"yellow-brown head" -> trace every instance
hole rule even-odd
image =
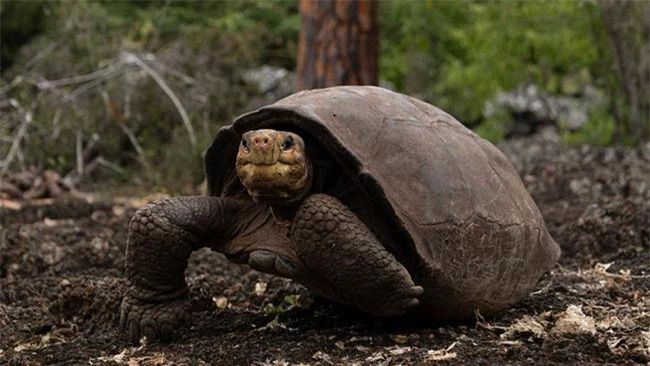
[[[311,167],[305,151],[305,144],[302,138],[295,133],[266,129],[246,132],[242,137],[236,161],[236,169],[238,177],[251,196],[256,201],[262,201],[270,203],[286,203],[300,199],[307,193],[311,186]]]

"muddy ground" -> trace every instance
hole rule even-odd
[[[135,208],[146,200],[106,200],[90,203],[74,199],[59,199],[54,202],[0,208],[0,364],[15,365],[103,365],[161,365],[174,364],[257,365],[327,365],[496,364],[581,365],[606,364],[650,364],[650,145],[640,150],[564,146],[550,129],[533,137],[510,141],[501,146],[516,166],[545,217],[549,229],[564,251],[559,264],[541,280],[535,291],[519,305],[492,318],[481,318],[462,324],[426,324],[372,319],[313,298],[306,290],[286,280],[259,273],[231,263],[218,254],[202,251],[193,254],[188,276],[193,304],[193,321],[172,344],[146,344],[134,349],[117,328],[119,303],[124,287],[124,258],[127,223]]]

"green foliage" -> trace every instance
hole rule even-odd
[[[452,28],[461,28],[469,19],[466,15],[464,6],[458,6],[459,2],[447,1],[392,1],[382,3],[380,8],[381,12],[380,17],[381,30],[380,45],[381,49],[380,68],[380,75],[382,79],[391,83],[399,90],[420,93],[427,93],[432,81],[441,79],[441,67],[451,55],[462,55],[464,51],[459,44],[452,42]]]
[[[582,126],[580,130],[574,132],[568,131],[564,131],[562,135],[563,139],[566,143],[578,145],[585,144],[597,146],[607,146],[611,144],[613,139],[616,127],[616,122],[605,105],[593,111],[590,115],[586,124]]]
[[[288,295],[283,298],[283,302],[277,305],[271,303],[265,304],[264,310],[265,314],[270,315],[278,315],[297,308],[300,309],[304,309],[309,308],[312,304],[309,298],[305,299],[300,295]]]
[[[403,91],[421,96],[451,113],[469,126],[485,123],[478,131],[489,134],[491,139],[499,139],[503,124],[484,120],[483,113],[484,103],[500,91],[508,90],[522,84],[535,83],[554,94],[572,94],[577,92],[576,85],[580,81],[606,78],[606,73],[592,74],[599,72],[599,45],[594,37],[594,27],[598,27],[599,15],[595,4],[571,0],[545,1],[500,1],[480,2],[430,1],[398,1],[385,3],[382,16],[383,31],[381,70],[381,77]],[[423,62],[413,55],[422,55]]]
[[[496,143],[503,139],[507,131],[508,126],[512,123],[512,116],[506,109],[499,109],[497,111],[475,128],[475,132],[479,134],[482,137],[494,143]]]
[[[180,40],[195,44],[212,41],[214,46],[220,45],[214,38],[227,39],[236,46],[232,51],[237,52],[236,57],[263,59],[267,62],[293,68],[299,27],[299,21],[296,2],[290,1],[265,1],[243,0],[241,1],[168,1],[157,4],[139,1],[107,1],[101,6],[111,14],[112,24],[117,28],[129,27],[124,44],[133,48],[157,48],[172,40]]]

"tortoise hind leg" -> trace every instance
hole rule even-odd
[[[304,284],[313,291],[331,300],[355,307],[372,315],[385,317],[401,315],[419,303],[417,297],[423,293],[422,287],[415,285],[408,272],[384,247],[352,211],[335,198],[325,195],[317,194],[307,198],[298,211],[293,223],[291,235],[296,247],[298,257],[311,274],[320,280],[313,283],[307,279]]]

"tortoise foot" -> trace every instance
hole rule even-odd
[[[189,300],[185,298],[162,302],[145,302],[126,295],[121,303],[120,325],[122,330],[127,332],[131,342],[135,345],[139,344],[141,337],[146,336],[149,341],[161,340],[162,341],[169,341],[174,337],[176,328],[187,323],[191,320],[191,308]]]

